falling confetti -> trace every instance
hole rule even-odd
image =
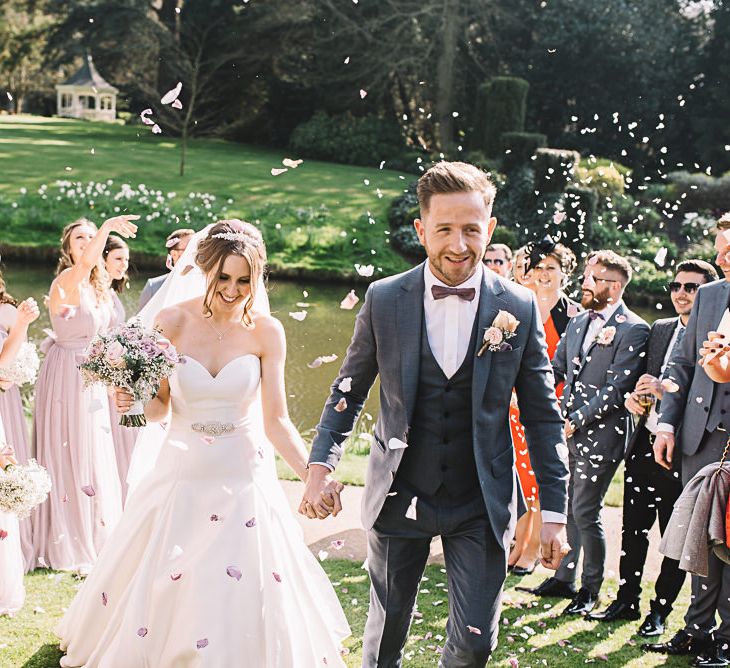
[[[405,517],[412,520],[417,520],[417,509],[416,509],[418,498],[419,497],[415,496],[411,499],[408,509],[406,510]]]
[[[304,320],[307,316],[307,312],[305,311],[298,311],[296,312],[289,312],[289,316],[296,320],[300,322]]]
[[[360,276],[367,277],[371,277],[374,272],[374,265],[365,265],[355,264],[354,267],[356,271]]]
[[[237,567],[233,566],[228,566],[226,570],[227,575],[237,581],[240,581],[242,577],[242,573]]]
[[[344,547],[345,543],[345,539],[336,539],[331,542],[331,547],[336,550],[340,550]]]
[[[286,158],[282,160],[282,164],[287,168],[296,169],[299,165],[303,163],[303,159],[295,159]]]
[[[142,638],[146,636],[148,633],[148,629],[145,627],[140,627],[137,631],[137,635]]]
[[[85,485],[81,487],[81,489],[87,496],[91,497],[95,496],[96,493],[94,487],[91,485]]]
[[[172,89],[167,92],[160,100],[161,104],[166,105],[171,104],[178,99],[182,89],[182,82],[178,82],[176,86]]]
[[[0,529],[0,540],[4,540],[7,538],[8,534],[7,530],[3,529]]]
[[[320,550],[318,553],[318,557],[320,561],[324,561],[328,558],[329,554],[326,550]]]
[[[670,378],[664,378],[661,382],[662,389],[666,392],[670,393],[674,393],[678,391],[680,386]]]
[[[338,390],[344,393],[349,393],[352,388],[352,377],[346,377],[342,379],[338,385]]]
[[[152,128],[153,135],[154,134],[161,134],[162,131],[159,125],[158,124],[154,124]]]
[[[359,301],[359,299],[352,289],[340,303],[340,308],[346,310],[352,310]]]
[[[197,641],[196,644],[197,649],[201,649],[207,647],[209,643],[207,638],[204,638]]]
[[[271,175],[273,176],[277,176],[282,174],[288,171],[288,168],[271,168]]]
[[[170,579],[173,581],[179,581],[182,577],[182,573],[178,572],[174,572],[170,574]]]
[[[344,412],[347,408],[347,402],[345,398],[344,397],[340,399],[336,405],[334,410],[337,412]]]
[[[106,593],[104,592],[101,593],[101,598],[102,604],[103,606],[107,606],[108,602],[108,597]]]
[[[658,266],[664,266],[666,260],[668,249],[665,247],[661,247],[657,253],[654,259],[654,263]]]
[[[364,99],[367,95],[368,94],[366,90],[362,89],[361,88],[359,92],[361,99]]]
[[[482,633],[480,629],[476,627],[468,625],[467,626],[467,630],[471,633],[477,635],[481,635]]]
[[[252,528],[256,526],[256,521],[255,517],[252,517],[252,518],[247,521],[246,520],[245,526],[248,528]]]
[[[281,575],[276,572],[272,572],[272,576],[273,576],[276,582],[281,583],[282,581]]]

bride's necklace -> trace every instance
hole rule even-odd
[[[221,342],[225,335],[234,327],[240,323],[234,322],[227,328],[222,332],[221,332],[212,324],[211,319],[203,317],[204,321],[208,323],[208,324],[215,333],[217,337],[218,342]]]

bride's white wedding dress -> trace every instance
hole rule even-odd
[[[272,447],[261,435],[254,415],[259,401],[260,359],[252,354],[234,358],[214,377],[191,356],[170,378],[172,413],[168,434],[153,472],[135,490],[115,531],[106,543],[95,566],[56,630],[66,653],[60,665],[90,668],[185,668],[202,667],[311,668],[315,666],[343,666],[339,645],[351,632],[329,580],[307,547],[276,476]]]

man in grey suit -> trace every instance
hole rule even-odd
[[[186,248],[191,236],[195,234],[194,229],[184,228],[175,230],[169,234],[166,240],[167,257],[166,264],[168,270],[171,270]],[[148,279],[140,295],[139,310],[143,308],[162,286],[168,275],[166,274]]]
[[[716,262],[726,279],[699,288],[681,346],[672,358],[670,375],[678,386],[678,390],[663,397],[654,454],[657,462],[670,469],[675,458],[681,456],[682,479],[685,485],[705,465],[719,461],[728,439],[730,408],[730,386],[713,382],[698,362],[700,350],[712,331],[716,330],[730,302],[730,239],[730,215],[720,219],[715,245],[717,252]],[[688,653],[702,651],[694,666],[730,666],[730,567],[711,553],[707,578],[692,575],[692,599],[685,618],[683,635]],[[721,618],[711,643],[716,613]]]
[[[497,220],[490,217],[495,189],[485,173],[466,163],[441,162],[419,179],[418,194],[421,216],[414,224],[429,259],[410,271],[371,283],[357,318],[354,335],[322,415],[312,447],[307,483],[300,511],[321,516],[339,505],[331,476],[375,378],[380,375],[380,409],[371,450],[362,513],[368,536],[368,567],[371,579],[370,605],[363,643],[363,667],[399,667],[432,538],[441,535],[449,587],[449,618],[441,665],[447,668],[484,666],[497,641],[500,604],[508,549],[516,521],[518,497],[508,416],[512,387],[516,388],[543,508],[542,564],[554,569],[568,549],[564,535],[568,475],[562,421],[554,399],[554,380],[534,294],[484,269],[481,261]]]
[[[632,268],[626,259],[609,250],[592,252],[588,257],[583,277],[581,303],[587,310],[571,319],[552,361],[557,380],[565,379],[561,405],[564,415],[570,462],[569,508],[567,530],[571,551],[563,560],[554,578],[550,578],[533,590],[536,595],[573,598],[562,614],[582,614],[590,612],[596,604],[603,580],[606,550],[605,537],[600,515],[604,497],[624,453],[630,418],[623,405],[624,395],[632,390],[645,367],[644,353],[649,327],[642,319],[627,308],[623,301],[623,293],[632,276]],[[576,593],[577,565],[583,551],[582,587]]]

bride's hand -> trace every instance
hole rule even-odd
[[[134,400],[133,395],[123,388],[114,388],[114,399],[116,410],[121,414],[128,412],[131,407]]]
[[[340,493],[345,486],[333,479],[328,468],[319,464],[312,464],[308,470],[305,489],[299,509],[300,513],[312,519],[324,519],[331,514],[336,515],[341,511]]]

